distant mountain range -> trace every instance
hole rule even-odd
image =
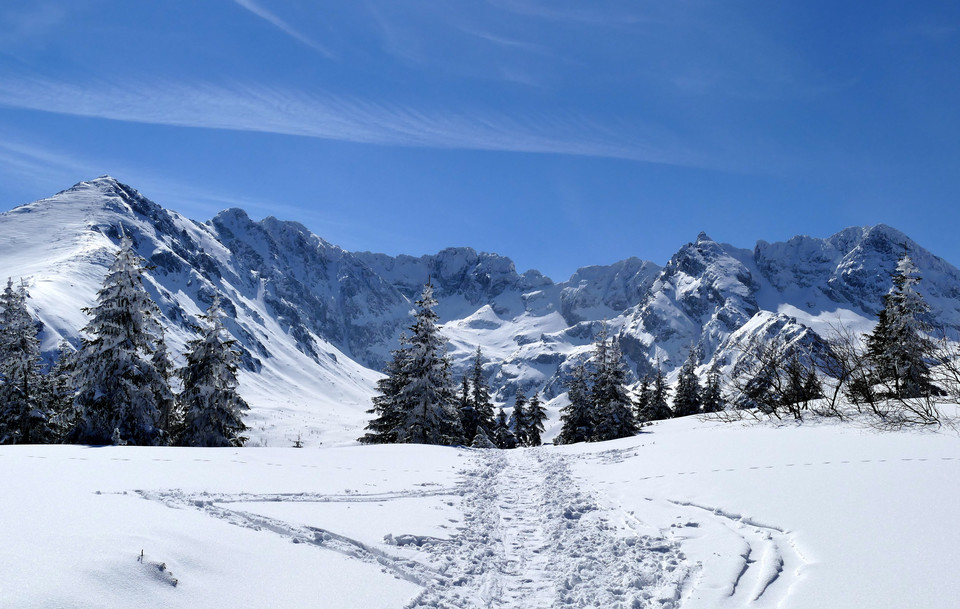
[[[433,283],[456,371],[462,371],[479,344],[488,360],[485,369],[500,401],[511,401],[516,389],[541,392],[561,404],[566,372],[577,357],[587,353],[602,323],[619,338],[633,377],[658,365],[673,373],[695,347],[704,368],[714,365],[729,369],[747,341],[827,332],[838,322],[857,330],[868,330],[890,284],[890,275],[905,247],[922,272],[921,290],[941,325],[960,331],[960,271],[893,228],[884,225],[848,228],[826,239],[799,236],[780,244],[761,241],[751,250],[718,243],[702,232],[663,265],[632,258],[607,266],[584,267],[559,284],[533,270],[520,275],[508,257],[455,247],[422,258],[344,251],[295,222],[267,218],[258,222],[239,209],[226,210],[203,224],[161,207],[130,187],[106,176],[80,183],[53,196],[0,214],[0,274],[26,281],[31,297],[28,303],[42,323],[43,348],[51,354],[62,337],[77,345],[79,331],[88,321],[80,309],[91,305],[123,230],[132,236],[138,252],[153,266],[147,277],[148,288],[161,309],[170,344],[177,350],[190,338],[196,317],[219,291],[230,319],[228,327],[243,348],[245,370],[241,387],[254,407],[254,434],[278,444],[292,433],[305,433],[340,441],[359,435],[377,374],[411,320],[412,304],[428,277]]]

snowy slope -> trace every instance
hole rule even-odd
[[[880,433],[850,425],[767,426],[711,423],[689,418],[661,422],[639,436],[607,443],[499,451],[405,445],[326,448],[206,449],[50,446],[0,446],[0,510],[7,524],[0,556],[0,596],[3,606],[23,608],[122,607],[411,607],[504,608],[552,607],[692,609],[732,607],[798,609],[904,608],[953,609],[960,594],[956,565],[960,559],[960,485],[960,441],[955,432]]]
[[[479,344],[488,360],[485,369],[498,401],[510,404],[517,389],[543,392],[553,410],[562,403],[567,373],[577,358],[585,356],[602,324],[619,337],[633,380],[660,363],[671,379],[691,348],[697,349],[703,371],[715,363],[728,371],[750,340],[792,339],[812,330],[826,336],[838,322],[858,331],[870,329],[898,257],[906,245],[924,277],[920,287],[937,317],[953,332],[960,332],[960,272],[891,227],[850,228],[826,239],[797,237],[784,243],[759,242],[752,251],[718,243],[703,233],[682,248],[663,266],[633,258],[610,265],[580,268],[568,281],[556,283],[535,271],[518,273],[508,257],[455,247],[422,258],[348,252],[311,233],[301,224],[269,218],[256,222],[240,209],[225,210],[207,223],[193,222],[148,200],[132,188],[106,176],[77,185],[54,196],[0,214],[0,266],[7,276],[26,280],[32,298],[28,302],[43,324],[44,349],[50,355],[61,337],[75,343],[87,317],[80,310],[91,305],[121,229],[131,234],[141,255],[156,267],[148,273],[148,287],[160,306],[172,348],[178,352],[191,335],[191,324],[219,290],[231,319],[228,326],[245,351],[241,391],[253,406],[254,442],[277,446],[291,444],[298,435],[310,445],[349,443],[361,433],[377,373],[411,321],[410,312],[424,280],[432,280],[457,375],[466,368]]]
[[[146,276],[146,286],[160,307],[170,349],[181,354],[192,335],[196,318],[210,303],[215,290],[221,293],[228,316],[227,329],[238,339],[244,354],[240,386],[253,407],[248,423],[254,444],[290,445],[299,434],[309,445],[324,441],[343,442],[363,426],[376,373],[359,364],[295,319],[283,315],[285,284],[276,285],[267,262],[255,270],[236,263],[237,255],[227,247],[246,225],[240,221],[230,222],[243,212],[225,212],[211,225],[201,225],[161,208],[110,177],[79,184],[51,198],[20,207],[0,215],[0,259],[8,276],[25,280],[30,292],[29,305],[43,324],[43,348],[51,354],[62,337],[78,345],[78,332],[88,321],[82,309],[93,305],[107,266],[115,254],[121,229],[132,236],[137,250],[154,268]],[[252,230],[241,239],[246,249],[261,246]],[[324,272],[312,266],[303,273]],[[272,259],[274,254],[265,249],[265,258]],[[319,283],[325,289],[331,282]]]

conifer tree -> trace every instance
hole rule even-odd
[[[44,400],[51,415],[51,426],[58,440],[63,438],[73,427],[77,419],[74,401],[76,394],[76,383],[75,378],[77,353],[66,340],[62,340],[58,347],[58,356],[51,370],[45,375],[43,388]]]
[[[471,448],[497,448],[496,444],[492,441],[485,431],[483,427],[478,427],[475,435],[471,443]]]
[[[494,409],[490,397],[489,389],[483,374],[483,358],[481,349],[478,345],[476,352],[473,366],[471,374],[472,398],[472,404],[476,414],[478,426],[483,428],[488,437],[492,434],[494,427]]]
[[[594,408],[590,398],[590,394],[587,371],[583,362],[579,362],[571,369],[571,377],[568,387],[569,404],[561,409],[561,416],[562,428],[556,439],[556,444],[570,444],[592,440],[594,436]]]
[[[406,384],[405,375],[409,353],[408,348],[408,341],[405,335],[401,334],[400,339],[400,347],[392,352],[392,359],[387,365],[385,371],[386,376],[377,381],[378,394],[372,398],[373,407],[366,413],[375,415],[366,427],[367,431],[358,441],[365,444],[375,444],[394,443],[398,442],[398,431],[404,420],[406,409],[401,401],[401,391]]]
[[[517,447],[516,438],[509,426],[508,420],[504,410],[500,408],[494,424],[494,436],[492,439],[497,448],[504,449],[512,449]]]
[[[416,303],[415,322],[412,327],[408,355],[404,372],[405,383],[400,392],[400,399],[404,409],[403,421],[397,432],[397,441],[403,443],[440,444],[451,445],[464,443],[450,375],[450,365],[446,351],[446,340],[440,333],[437,314],[433,310],[437,303],[433,296],[433,286],[428,283],[424,287],[421,297]]]
[[[702,412],[707,413],[719,412],[723,410],[725,405],[722,395],[720,373],[713,367],[708,375],[706,384],[704,386],[701,399],[702,407]]]
[[[673,416],[679,417],[697,414],[701,407],[701,390],[695,370],[697,363],[695,349],[691,348],[687,359],[680,370],[676,390],[673,402]]]
[[[541,434],[545,430],[544,423],[547,418],[547,410],[543,407],[538,391],[530,399],[526,410],[527,416],[527,446],[536,447],[542,444]]]
[[[185,365],[179,372],[184,388],[179,397],[179,406],[183,414],[182,431],[179,435],[179,444],[185,446],[221,447],[242,446],[247,438],[242,435],[247,429],[242,417],[250,408],[237,392],[237,363],[240,355],[232,348],[236,341],[222,338],[226,331],[223,325],[219,299],[215,297],[206,314],[200,316],[206,326],[199,328],[201,336],[189,342]]]
[[[926,333],[927,326],[924,320],[930,309],[916,288],[920,280],[918,270],[909,255],[904,254],[900,259],[892,278],[893,286],[883,299],[884,307],[878,315],[878,322],[867,340],[868,356],[873,365],[877,381],[888,384],[894,397],[905,398],[928,395],[934,390],[930,380],[930,368],[927,362],[933,350],[933,345]]]
[[[465,373],[461,381],[460,393],[458,397],[458,408],[460,421],[463,431],[463,436],[465,441],[470,440],[476,436],[479,422],[476,409],[473,404],[473,400],[470,389],[469,376]]]
[[[55,438],[50,423],[51,415],[43,399],[43,387],[40,366],[42,361],[36,327],[26,305],[27,292],[22,282],[18,289],[14,290],[12,280],[8,280],[7,286],[0,296],[0,368],[0,443],[34,444],[51,442]]]
[[[526,397],[521,389],[518,388],[515,396],[515,402],[513,410],[509,420],[509,427],[514,435],[517,446],[527,446],[528,426],[528,417],[525,409],[526,401]]]
[[[669,389],[666,384],[666,380],[659,362],[658,361],[656,373],[650,383],[650,396],[646,408],[639,414],[638,418],[644,422],[667,419],[672,417],[672,413],[668,405]]]
[[[173,393],[170,386],[170,382],[175,373],[174,365],[169,355],[164,336],[163,329],[161,325],[155,350],[152,358],[152,362],[158,373],[162,377],[164,382],[159,384],[155,388],[155,397],[159,412],[158,426],[164,435],[166,443],[172,443],[175,439],[180,430],[183,413],[179,406],[177,398]]]
[[[145,262],[134,250],[131,237],[124,235],[115,258],[108,271],[97,297],[97,306],[85,310],[92,318],[83,330],[90,338],[84,340],[77,364],[78,393],[76,399],[77,419],[69,440],[91,444],[126,443],[140,445],[152,445],[164,443],[166,439],[160,427],[161,408],[170,390],[164,375],[154,364],[158,349],[162,348],[158,308],[144,288],[142,278]]]
[[[595,346],[594,361],[595,367],[591,392],[591,399],[594,409],[594,426],[592,440],[602,441],[632,436],[638,431],[632,410],[632,404],[626,390],[626,374],[618,341],[614,340],[608,341],[605,327],[599,336]]]
[[[635,419],[641,424],[649,419],[645,418],[651,402],[652,396],[651,382],[649,376],[644,376],[641,380],[634,401],[634,411]]]

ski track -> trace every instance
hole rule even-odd
[[[807,562],[791,534],[780,527],[758,522],[748,517],[721,509],[683,501],[666,500],[680,510],[681,516],[690,518],[686,526],[694,526],[698,536],[713,535],[726,538],[728,546],[741,548],[739,552],[731,552],[724,562],[718,562],[719,578],[701,569],[697,583],[690,589],[690,596],[698,595],[702,601],[710,597],[705,593],[711,589],[730,598],[711,606],[747,606],[763,599],[764,605],[777,606],[789,595],[789,590],[799,579]],[[729,573],[734,570],[739,572],[730,582]],[[739,556],[730,564],[730,556]]]
[[[723,508],[666,498],[648,498],[652,505],[676,515],[677,523],[662,533],[679,540],[681,548],[689,545],[692,550],[702,540],[711,546],[710,555],[715,558],[689,566],[691,573],[682,592],[680,605],[686,609],[760,606],[780,607],[790,593],[790,588],[800,579],[808,562],[792,534],[783,527],[759,521]],[[738,469],[713,469],[703,472],[687,471],[638,477],[637,482],[668,477],[706,474],[713,475],[737,471],[781,468],[844,465],[854,463],[885,463],[885,459],[861,459],[743,467]],[[594,454],[593,458],[603,463],[618,463],[640,455],[635,447],[627,449],[614,449]],[[628,523],[632,522],[637,528],[651,528],[631,512],[621,510]],[[606,504],[621,507],[603,492],[595,489],[595,495],[603,498]],[[901,458],[901,462],[924,461],[928,459]],[[715,552],[718,543],[727,551]]]
[[[578,489],[564,457],[539,448],[513,451],[476,450],[476,466],[464,472],[458,487],[393,493],[330,495],[310,493],[272,494],[185,493],[179,490],[136,491],[144,498],[178,509],[196,509],[231,524],[280,535],[296,543],[307,543],[376,565],[394,576],[421,585],[423,590],[406,608],[471,609],[528,608],[676,609],[691,572],[677,544],[661,536],[640,535],[634,530],[610,524],[624,519]],[[451,540],[401,534],[387,536],[385,548],[374,547],[328,530],[294,524],[229,507],[234,503],[267,502],[359,502],[459,494],[464,515],[462,529]]]

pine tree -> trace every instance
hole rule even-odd
[[[591,440],[594,436],[594,425],[595,417],[594,408],[590,398],[590,394],[587,371],[583,362],[578,362],[571,371],[571,377],[568,387],[569,404],[561,409],[561,416],[562,428],[556,439],[556,444],[571,444]]]
[[[673,416],[678,417],[687,416],[699,413],[701,406],[701,388],[695,371],[697,363],[695,350],[691,348],[689,355],[679,373],[678,381],[673,402]]]
[[[6,288],[0,296],[0,399],[0,443],[38,444],[52,442],[55,435],[50,423],[51,415],[43,399],[43,378],[40,370],[41,360],[37,329],[26,306],[27,293],[23,283],[14,291],[12,280],[8,280]]]
[[[517,446],[527,446],[528,434],[528,417],[525,409],[526,397],[520,388],[518,388],[515,397],[515,402],[513,410],[509,420],[509,427],[514,435]]]
[[[868,355],[873,365],[877,381],[888,384],[894,397],[906,398],[929,395],[934,389],[930,381],[930,368],[927,362],[934,347],[926,333],[927,326],[923,319],[931,310],[915,287],[921,281],[917,269],[909,255],[903,254],[892,277],[893,287],[884,297],[884,307],[878,315],[878,322],[867,340]]]
[[[378,394],[372,398],[373,406],[367,413],[375,415],[365,428],[369,431],[357,441],[366,444],[375,444],[394,443],[398,442],[398,431],[404,420],[406,409],[401,401],[401,392],[406,383],[405,373],[409,354],[408,347],[408,341],[405,335],[400,335],[400,347],[392,352],[392,359],[387,365],[385,371],[386,376],[377,381]]]
[[[477,426],[483,428],[488,437],[492,434],[494,427],[494,409],[490,397],[489,389],[483,374],[483,358],[481,349],[478,345],[471,374],[472,398],[472,402],[477,418]]]
[[[602,441],[632,436],[636,433],[637,427],[632,408],[632,404],[626,390],[626,374],[618,341],[612,340],[608,342],[605,327],[599,336],[595,347],[594,360],[595,368],[591,392],[595,418],[592,440]]]
[[[494,424],[494,436],[492,440],[496,447],[502,449],[512,449],[517,447],[516,438],[510,427],[504,410],[500,408]]]
[[[76,399],[78,419],[70,435],[70,440],[90,444],[107,444],[119,442],[140,445],[162,444],[166,439],[159,425],[163,400],[157,397],[171,392],[162,372],[154,364],[161,337],[158,308],[143,287],[142,278],[145,262],[134,250],[131,237],[124,235],[115,258],[108,271],[97,297],[97,306],[84,310],[93,318],[83,330],[91,338],[84,340],[77,364],[78,393]]]
[[[182,431],[179,435],[179,444],[185,446],[221,447],[242,446],[247,439],[241,434],[248,429],[243,422],[243,416],[250,408],[237,392],[237,363],[240,355],[232,348],[236,341],[222,338],[226,331],[223,325],[219,300],[216,296],[205,315],[200,316],[206,326],[199,328],[201,336],[189,342],[185,365],[179,372],[184,388],[179,397],[179,406],[183,414]]]
[[[713,367],[708,374],[707,381],[703,389],[701,400],[702,406],[702,412],[707,413],[719,412],[723,410],[726,405],[722,396],[720,373]]]
[[[538,391],[530,399],[526,410],[528,423],[527,428],[527,446],[536,447],[542,444],[541,434],[545,430],[544,423],[547,418],[547,410],[543,407]]]
[[[668,406],[669,390],[666,384],[666,380],[659,362],[658,361],[656,373],[650,383],[650,395],[646,407],[642,412],[638,413],[638,419],[643,422],[667,419],[672,417],[672,412]]]
[[[464,443],[450,375],[450,365],[446,351],[446,340],[440,333],[437,314],[433,310],[437,303],[433,296],[433,286],[428,283],[424,288],[420,298],[416,303],[415,323],[411,328],[409,351],[404,372],[405,382],[399,396],[405,410],[403,421],[397,432],[397,441],[403,443],[440,444],[451,445]]]

